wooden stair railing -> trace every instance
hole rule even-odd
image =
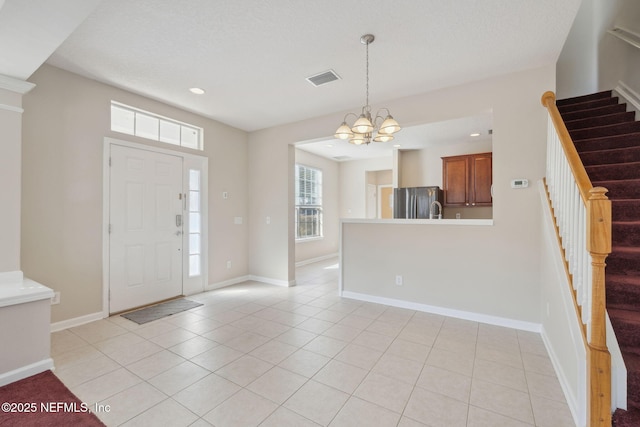
[[[611,203],[605,194],[608,189],[601,187],[593,187],[563,120],[556,106],[555,93],[545,91],[541,100],[549,115],[549,123],[547,149],[547,168],[545,182],[548,197],[553,210],[558,236],[565,258],[565,263],[577,313],[579,317],[586,350],[587,366],[587,427],[611,427],[611,359],[606,342],[605,260],[611,251]]]

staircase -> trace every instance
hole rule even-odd
[[[612,251],[606,261],[606,287],[607,309],[627,367],[628,411],[617,410],[613,417],[613,427],[640,427],[640,121],[635,121],[635,112],[626,112],[626,104],[618,104],[618,97],[612,97],[611,90],[590,95],[556,101],[556,103],[591,181],[594,187],[599,186],[607,188],[612,207]]]

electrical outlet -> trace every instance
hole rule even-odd
[[[267,216],[265,219],[265,221],[267,225],[271,223],[271,219],[270,216]]]
[[[54,295],[51,299],[51,305],[55,305],[60,304],[61,292],[57,291],[53,293],[55,294]]]
[[[223,199],[228,199],[229,195],[227,191],[223,191],[225,192],[222,192],[222,195]]]
[[[403,276],[401,275],[396,275],[395,280],[395,284],[398,286],[402,286],[403,284]]]
[[[227,269],[231,269],[232,265],[232,262],[229,260],[226,265],[227,265]]]

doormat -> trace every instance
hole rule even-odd
[[[202,303],[197,302],[185,299],[177,299],[127,313],[121,314],[121,316],[138,324],[143,324],[166,317],[203,305]]]

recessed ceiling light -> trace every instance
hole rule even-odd
[[[393,146],[394,148],[398,148],[402,146],[399,144],[394,144]]]
[[[480,136],[480,133],[471,133],[470,135],[471,137],[475,137]]]
[[[197,87],[194,87],[189,89],[190,91],[191,92],[198,95],[201,95],[205,93],[205,90],[202,89]]]
[[[326,146],[330,148],[334,147],[333,146],[332,144],[327,144]]]

